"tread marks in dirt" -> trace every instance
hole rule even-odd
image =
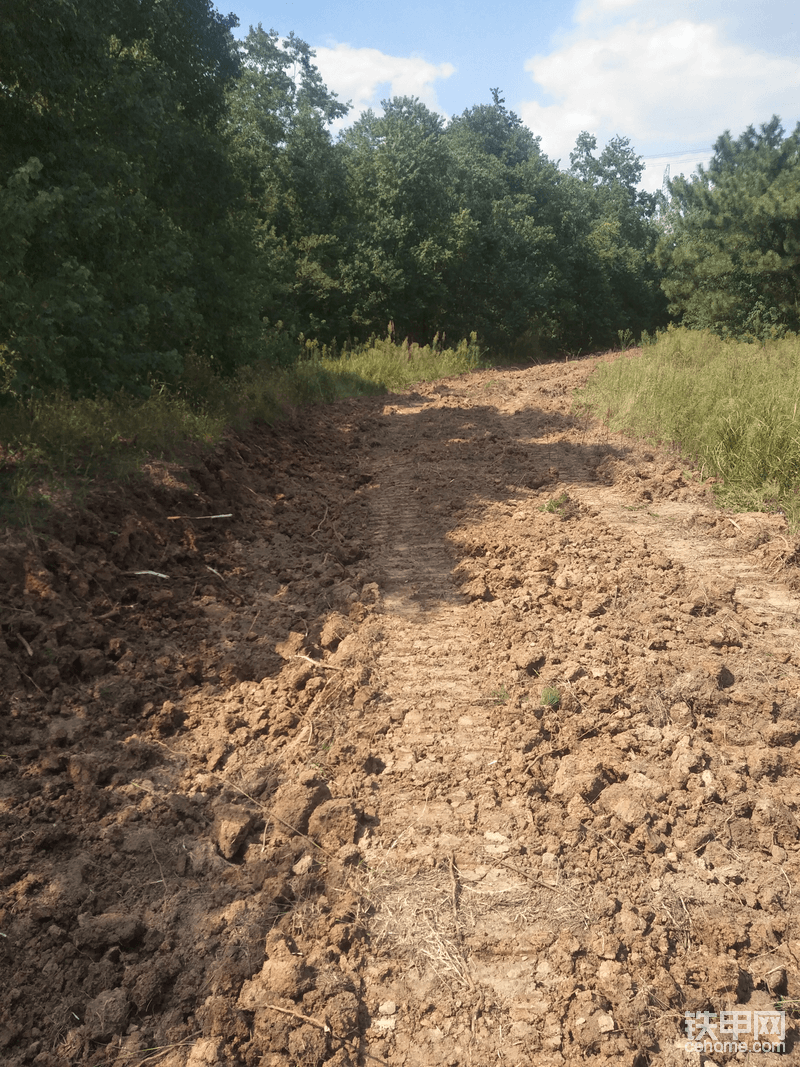
[[[0,832],[6,856],[0,880],[0,1056],[11,1065],[135,1065],[155,1055],[168,1067],[411,1064],[682,1063],[683,1012],[741,1005],[751,1011],[800,994],[795,939],[799,801],[795,748],[800,736],[796,545],[778,516],[723,516],[707,501],[707,488],[669,456],[646,450],[570,414],[571,395],[591,363],[474,374],[386,400],[350,401],[304,414],[304,427],[252,432],[183,472],[153,467],[150,490],[122,487],[49,531],[59,540],[6,542],[0,555],[4,588],[0,666],[11,705],[0,750]],[[166,517],[234,512],[222,525]],[[129,575],[135,569],[170,573],[169,580]]]
[[[360,844],[369,868],[372,951],[385,961],[367,972],[367,1005],[403,1004],[403,1011],[377,1018],[366,1035],[369,1051],[391,1063],[495,1062],[499,1055],[537,1064],[594,1061],[663,1064],[683,1061],[683,1012],[738,1005],[743,1010],[764,1010],[798,983],[797,961],[788,942],[798,831],[793,746],[798,718],[797,597],[768,581],[760,554],[785,527],[778,516],[722,516],[708,501],[707,488],[671,460],[570,418],[565,390],[509,373],[489,404],[472,379],[401,400],[389,409],[375,475],[372,516],[385,589],[377,605],[383,637],[372,667],[384,710],[378,753],[383,766],[374,822]],[[762,964],[765,957],[775,964],[778,986]],[[546,413],[538,408],[542,395],[556,398]],[[581,369],[563,375],[573,388]]]

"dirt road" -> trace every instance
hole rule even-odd
[[[648,450],[571,413],[572,396],[596,362],[477,373],[393,396],[300,412],[293,425],[251,431],[188,467],[154,463],[141,483],[93,492],[84,511],[62,514],[44,534],[8,534],[0,547],[0,669],[7,702],[0,753],[0,1059],[9,1064],[165,1065],[169,1067],[560,1064],[686,1065],[712,1061],[686,1047],[686,1014],[739,1010],[737,1042],[752,1048],[751,1021],[786,1025],[784,1064],[797,1058],[800,789],[795,748],[800,735],[800,544],[779,516],[722,514],[697,476],[672,455]],[[778,1063],[777,1053],[735,1051],[714,1014],[699,1019],[719,1041],[712,1062]]]

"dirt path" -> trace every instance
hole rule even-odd
[[[45,538],[8,537],[0,560],[3,687],[10,696],[0,760],[0,827],[5,857],[0,878],[0,1054],[8,1064],[318,1065],[681,1064],[712,1062],[686,1048],[685,1012],[786,1012],[786,1063],[796,1057],[798,818],[800,544],[778,516],[721,514],[698,478],[665,453],[650,452],[571,414],[572,393],[594,366],[589,362],[475,374],[378,400],[341,403],[276,432],[255,431],[186,470],[154,465],[148,483],[94,496],[84,514],[62,517]],[[727,1035],[712,1061],[778,1062],[775,1053],[733,1051]]]

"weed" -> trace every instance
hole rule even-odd
[[[670,328],[645,349],[641,357],[600,366],[576,400],[578,410],[597,414],[614,430],[631,433],[651,441],[673,445],[716,480],[714,491],[724,505],[744,510],[782,511],[794,530],[800,523],[800,337],[792,336],[760,344],[724,340],[709,331]]]
[[[569,502],[569,494],[565,491],[557,497],[552,498],[544,504],[540,506],[539,510],[546,513],[555,514],[560,513],[566,506]]]
[[[618,330],[617,334],[621,351],[624,352],[633,347],[634,347],[635,343],[634,335],[630,329],[623,330]]]
[[[800,998],[780,997],[775,1001],[775,1010],[785,1012],[795,1018],[800,1011]]]
[[[546,513],[553,514],[557,514],[563,521],[575,517],[579,514],[579,504],[569,496],[568,492],[564,491],[557,497],[552,498],[546,503],[540,506],[539,510]]]
[[[154,383],[150,396],[141,398],[122,393],[112,396],[74,399],[62,393],[35,400],[4,401],[0,431],[0,520],[40,526],[55,501],[74,498],[96,476],[123,478],[136,473],[148,459],[179,458],[191,450],[216,446],[228,426],[243,427],[255,422],[277,423],[295,408],[351,396],[377,395],[412,384],[467,372],[485,364],[475,333],[454,348],[412,345],[377,339],[342,353],[303,339],[299,359],[276,364],[273,359],[240,368],[234,376],[223,380],[202,360],[188,360],[181,381],[174,387]]]
[[[505,685],[501,685],[498,689],[494,690],[490,695],[496,705],[499,706],[504,705],[510,699],[510,695]]]
[[[362,392],[381,392],[400,389],[415,382],[437,380],[443,377],[464,373],[488,365],[477,341],[477,335],[473,333],[469,339],[464,339],[454,348],[441,348],[437,346],[421,346],[405,341],[397,345],[389,338],[382,340],[374,337],[370,342],[339,355],[307,345],[313,367],[352,387],[359,382]],[[302,360],[287,373],[296,373],[306,362]],[[350,391],[340,395],[355,395]]]
[[[548,686],[542,689],[541,698],[541,706],[548,707],[554,709],[558,708],[561,700],[561,696],[560,691],[556,688]]]

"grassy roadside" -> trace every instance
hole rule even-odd
[[[720,504],[741,510],[783,511],[793,530],[800,525],[800,337],[750,344],[722,340],[710,332],[670,328],[637,357],[599,366],[576,401],[578,407],[604,420],[612,429],[676,447],[696,463],[705,476],[719,479],[715,487]]]
[[[145,399],[123,395],[75,400],[63,395],[0,407],[0,522],[39,525],[55,500],[77,499],[96,477],[124,478],[132,476],[148,458],[178,458],[194,446],[214,447],[228,427],[243,427],[257,421],[276,424],[291,410],[344,397],[380,394],[418,382],[459,374],[486,364],[474,336],[453,349],[410,346],[377,339],[339,355],[308,343],[294,365],[278,368],[270,364],[243,367],[232,379],[221,380],[201,363],[187,366],[182,384],[177,388],[157,387]]]

